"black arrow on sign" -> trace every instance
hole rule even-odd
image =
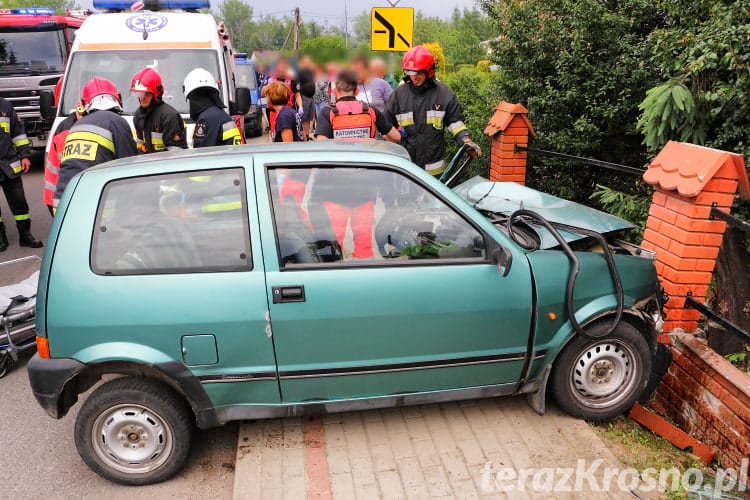
[[[391,49],[395,48],[395,37],[398,36],[408,48],[410,45],[406,39],[399,33],[397,33],[395,27],[385,18],[376,10],[374,14],[376,19],[386,28],[388,35],[388,45]]]

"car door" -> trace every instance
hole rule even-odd
[[[59,312],[56,326],[61,336],[70,331],[65,354],[94,363],[102,357],[146,363],[179,362],[187,366],[200,381],[216,407],[238,404],[278,403],[279,396],[273,347],[268,332],[265,280],[250,159],[211,158],[212,170],[190,169],[203,166],[206,159],[182,159],[178,165],[184,170],[170,172],[178,163],[145,163],[141,175],[103,183],[89,182],[82,186],[77,200],[100,200],[95,214],[88,203],[71,203],[55,257],[72,265],[56,267],[51,282],[49,305]],[[94,228],[92,241],[75,233],[83,227]],[[86,290],[91,301],[70,301],[67,297],[80,297],[80,289]],[[86,179],[95,180],[105,175],[93,171]],[[75,226],[66,223],[69,219],[81,222]]]
[[[270,212],[270,217],[260,216],[273,334],[282,398],[285,402],[317,401],[380,396],[516,383],[520,377],[531,325],[531,275],[524,258],[504,278],[486,256],[487,238],[471,221],[416,178],[384,165],[274,165],[271,158],[256,159],[259,208]]]

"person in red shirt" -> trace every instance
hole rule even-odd
[[[261,97],[266,98],[269,85],[274,82],[281,82],[289,88],[290,96],[287,105],[294,108],[297,104],[295,90],[298,85],[293,76],[290,70],[289,61],[284,57],[280,57],[276,63],[273,74],[269,75],[266,80],[266,84],[261,88]],[[273,136],[275,132],[276,111],[269,104],[267,111],[271,135]]]
[[[54,216],[54,194],[56,189],[62,155],[66,138],[71,128],[81,117],[84,111],[82,105],[79,103],[74,111],[69,114],[58,126],[55,130],[45,164],[43,200],[48,209],[50,214]]]

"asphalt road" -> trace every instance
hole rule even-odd
[[[73,438],[74,421],[80,404],[76,405],[66,417],[60,420],[52,420],[36,403],[29,388],[25,356],[18,367],[0,380],[0,427],[2,434],[0,445],[0,473],[4,478],[0,484],[0,499],[69,499],[92,498],[120,499],[147,498],[211,499],[232,498],[233,476],[238,427],[234,424],[208,431],[197,432],[188,464],[179,475],[171,480],[157,485],[136,488],[119,486],[103,479],[88,469],[77,454]],[[25,189],[31,208],[33,234],[46,243],[51,218],[42,200],[43,173],[39,157],[31,172],[24,176]],[[3,216],[10,219],[8,234],[11,244],[10,248],[0,255],[0,262],[30,255],[42,255],[44,249],[20,249],[12,217],[4,197],[0,194],[0,209]],[[13,278],[8,271],[0,267],[0,286]]]

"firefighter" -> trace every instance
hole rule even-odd
[[[196,68],[187,74],[184,80],[183,91],[189,103],[191,117],[195,122],[195,128],[193,134],[193,147],[197,148],[224,145],[239,145],[242,141],[242,136],[232,117],[224,111],[216,79],[210,72],[202,68]]]
[[[12,106],[6,99],[0,97],[0,182],[7,201],[16,222],[20,246],[35,248],[43,247],[43,243],[35,238],[30,231],[30,214],[24,191],[21,174],[28,172],[31,166],[31,159],[30,143],[25,133],[24,127]],[[0,214],[0,252],[6,251],[9,244],[2,217]]]
[[[387,119],[385,115],[381,114],[377,109],[364,102],[357,100],[358,80],[354,72],[347,70],[338,73],[336,84],[337,102],[324,108],[318,114],[316,122],[315,135],[317,140],[333,139],[338,140],[350,140],[375,138],[378,132],[392,142],[399,142],[401,138],[400,134]]]
[[[143,153],[161,152],[167,150],[186,149],[187,147],[184,122],[180,114],[171,106],[163,101],[164,88],[161,77],[155,69],[147,67],[135,73],[131,81],[130,91],[136,94],[140,105],[139,109],[134,113],[133,122],[136,133],[136,141],[139,151]]]
[[[75,110],[68,115],[58,126],[55,130],[50,144],[50,148],[45,166],[43,195],[43,199],[49,210],[50,214],[54,216],[54,195],[56,188],[65,140],[72,127],[84,114],[84,109],[82,105],[78,103]]]
[[[82,101],[85,115],[73,125],[65,140],[61,158],[60,171],[53,202],[56,209],[69,181],[78,173],[91,167],[111,160],[133,156],[138,154],[129,124],[119,113],[122,111],[120,95],[115,85],[107,79],[95,77],[83,86]]]
[[[404,84],[395,89],[387,105],[388,116],[391,123],[403,130],[403,144],[409,153],[412,161],[433,175],[440,175],[445,169],[446,148],[444,130],[447,129],[460,144],[467,144],[469,155],[476,156],[481,154],[481,150],[471,139],[464,121],[462,109],[454,93],[444,84],[435,78],[435,59],[431,52],[421,45],[411,48],[402,58],[402,67],[405,73]]]

